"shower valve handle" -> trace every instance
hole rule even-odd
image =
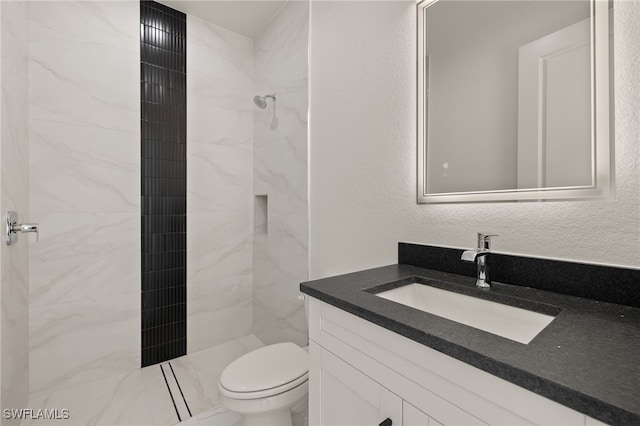
[[[14,232],[31,233],[35,232],[36,234],[36,241],[39,241],[39,225],[35,223],[27,223],[23,224],[15,224],[11,226],[11,231]]]
[[[25,233],[36,233],[36,241],[39,241],[39,224],[35,223],[29,223],[17,224],[18,218],[17,212],[9,211],[5,217],[5,240],[7,245],[12,245],[17,241],[18,237],[18,232]]]

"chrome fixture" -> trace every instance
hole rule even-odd
[[[40,240],[39,239],[39,225],[35,223],[31,223],[17,224],[18,216],[17,212],[9,211],[5,217],[5,240],[7,245],[12,245],[17,241],[18,237],[17,232],[28,233],[36,232],[36,241]]]
[[[477,263],[477,277],[476,286],[482,288],[490,288],[490,284],[491,282],[489,272],[489,266],[487,262],[487,256],[490,252],[491,241],[491,237],[496,237],[499,235],[489,235],[478,233],[477,236],[477,250],[467,250],[462,253],[461,260],[469,262],[473,262]]]
[[[276,97],[276,93],[272,93],[274,94],[269,94],[262,96],[255,96],[253,99],[255,105],[261,109],[265,109],[267,105],[266,99],[270,98],[273,99],[275,105]]]

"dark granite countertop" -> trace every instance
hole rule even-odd
[[[607,423],[617,425],[640,425],[640,309],[632,307],[571,296],[525,287],[496,283],[487,291],[476,288],[474,278],[401,264],[387,266],[303,283],[299,286],[302,292],[529,390]],[[553,321],[528,344],[523,344],[402,305],[376,296],[364,290],[415,276],[433,280],[430,285],[486,299],[541,311],[547,310],[559,312]]]

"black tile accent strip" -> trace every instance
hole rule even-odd
[[[574,296],[635,307],[640,307],[640,269],[623,268],[564,261],[491,253],[489,261],[492,281],[544,290]],[[476,265],[459,260],[464,249],[449,248],[400,242],[398,246],[398,263],[416,266],[438,271],[473,277],[476,273]]]
[[[142,313],[141,334],[143,367],[172,359],[186,354],[186,139],[186,15],[161,4],[150,1],[141,1],[140,6],[141,33],[140,38],[141,60],[140,68],[141,118],[141,144],[142,266],[141,305]]]

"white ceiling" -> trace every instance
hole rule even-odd
[[[164,0],[159,0],[159,2],[182,12],[187,13],[251,38],[258,36],[270,21],[288,0]]]

